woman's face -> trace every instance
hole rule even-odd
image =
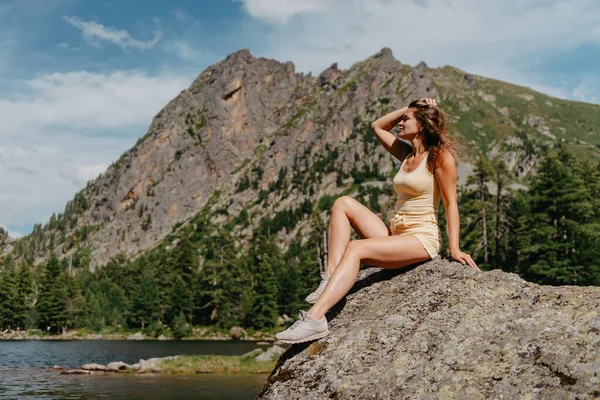
[[[399,136],[404,139],[408,140],[412,139],[415,135],[419,133],[419,129],[417,120],[414,117],[413,111],[409,109],[404,115],[402,120],[399,121],[397,125],[398,127]]]

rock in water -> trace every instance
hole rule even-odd
[[[273,345],[273,346],[269,348],[264,352],[255,357],[255,360],[264,362],[277,360],[285,351],[285,349],[279,346],[275,345]]]
[[[349,295],[327,314],[331,335],[316,342],[294,345],[283,354],[258,398],[265,399],[315,399],[319,398],[356,399],[486,399],[490,398],[589,399],[600,397],[600,287],[542,286],[524,281],[518,275],[499,271],[479,272],[455,262],[437,258],[418,266],[396,270],[364,269]]]

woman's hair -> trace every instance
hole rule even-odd
[[[449,152],[457,160],[459,159],[457,151],[457,144],[451,140],[446,124],[446,117],[444,112],[438,108],[427,103],[424,99],[414,101],[409,104],[408,108],[413,111],[415,119],[417,120],[423,133],[423,139],[425,144],[429,151],[430,157],[428,157],[428,170],[435,174],[436,161],[442,152]]]

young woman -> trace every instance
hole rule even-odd
[[[402,162],[393,183],[398,196],[394,214],[389,227],[376,215],[359,202],[347,196],[339,197],[333,205],[329,229],[329,257],[327,269],[318,288],[305,299],[314,304],[308,312],[301,310],[297,321],[286,330],[277,334],[276,338],[285,343],[299,343],[326,337],[329,333],[325,314],[346,295],[356,281],[361,263],[386,268],[399,268],[429,260],[438,255],[441,247],[441,236],[437,221],[437,211],[441,196],[446,212],[450,254],[453,259],[474,269],[480,270],[470,256],[459,249],[459,216],[457,204],[456,183],[457,178],[453,147],[448,135],[443,113],[438,109],[435,100],[427,98],[411,102],[408,106],[385,115],[372,123],[372,128],[385,149]],[[398,124],[399,137],[409,142],[412,146],[396,138],[388,131]],[[350,241],[351,226],[362,239]]]

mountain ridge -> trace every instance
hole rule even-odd
[[[29,261],[36,265],[44,260],[48,250],[54,250],[61,258],[73,256],[88,247],[90,268],[101,266],[120,253],[135,257],[166,239],[170,233],[187,223],[213,200],[212,213],[224,208],[228,215],[219,214],[210,220],[216,224],[224,224],[245,210],[255,218],[248,228],[239,230],[240,238],[251,232],[260,216],[313,197],[334,196],[343,192],[335,182],[335,174],[342,175],[343,185],[350,185],[351,166],[365,168],[376,165],[382,178],[393,173],[396,161],[379,145],[369,127],[371,120],[416,98],[434,97],[450,115],[456,138],[466,144],[465,161],[458,164],[460,185],[472,171],[472,163],[478,154],[503,155],[515,175],[515,184],[520,184],[536,167],[536,151],[556,139],[570,134],[570,128],[543,115],[519,113],[522,107],[536,111],[558,104],[573,109],[572,103],[536,93],[530,89],[470,74],[453,67],[429,68],[424,62],[412,67],[397,61],[388,47],[355,64],[346,70],[339,70],[335,63],[315,77],[310,74],[296,73],[294,63],[254,57],[248,49],[241,49],[203,71],[187,89],[183,90],[154,117],[146,134],[96,179],[92,180],[66,205],[64,213],[52,217],[44,227],[37,223],[32,234],[4,246],[0,254],[33,252]],[[311,195],[299,183],[288,184],[287,197],[269,189],[280,180],[283,168],[304,185],[309,185],[315,194]],[[338,154],[334,168],[326,173],[311,172],[311,167],[325,158],[324,154],[335,150]],[[573,143],[584,153],[597,156],[600,139],[594,130],[593,142]],[[379,197],[385,212],[389,212],[394,193],[389,189]],[[574,107],[582,116],[590,107],[596,113],[600,106],[584,105]],[[385,188],[384,178],[368,184]],[[598,118],[594,117],[581,123],[593,126]],[[252,188],[237,192],[246,180]],[[538,96],[544,102],[552,105],[538,106]]]

